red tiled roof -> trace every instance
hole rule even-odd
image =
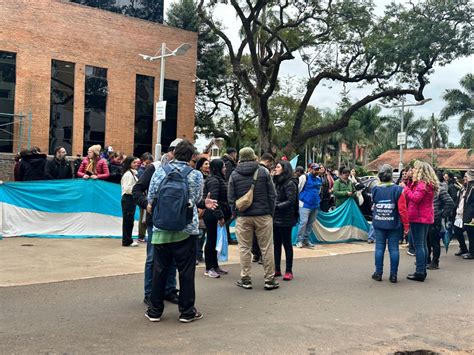
[[[462,170],[466,170],[474,168],[474,155],[468,157],[468,149],[436,149],[435,151],[437,167],[443,169]],[[399,150],[390,150],[378,156],[378,158],[366,165],[366,169],[370,171],[377,171],[380,166],[384,164],[390,164],[395,169],[397,169],[399,164]],[[404,151],[404,163],[405,165],[414,160],[422,160],[431,163],[432,161],[432,149],[409,149]]]

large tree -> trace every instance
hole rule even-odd
[[[200,0],[199,11],[201,18],[226,44],[234,75],[249,94],[258,115],[258,123],[262,151],[270,151],[272,142],[271,129],[273,119],[269,109],[269,100],[275,92],[283,63],[294,59],[300,54],[309,67],[309,77],[306,84],[306,89],[293,120],[291,138],[287,150],[299,149],[309,138],[333,132],[347,126],[352,115],[360,108],[376,100],[392,98],[403,95],[411,95],[417,100],[423,100],[423,91],[436,63],[442,65],[470,53],[470,24],[472,10],[468,0],[450,1],[435,1],[427,0],[407,5],[392,4],[387,7],[383,16],[375,16],[373,1],[327,0],[228,0],[228,16],[235,14],[240,23],[243,37],[241,43],[233,43],[222,27],[213,17],[217,0]],[[324,122],[308,129],[303,129],[306,109],[317,87],[328,80],[349,84],[371,85],[372,92],[352,104],[335,121],[328,123]],[[244,55],[250,55],[250,69],[243,62]]]

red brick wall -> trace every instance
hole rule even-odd
[[[49,137],[51,60],[56,59],[76,63],[74,109],[73,154],[82,154],[83,144],[85,65],[108,68],[107,74],[109,89],[106,112],[106,133],[105,142],[126,153],[133,152],[135,105],[135,82],[136,74],[155,76],[155,102],[159,96],[159,80],[160,62],[156,61],[151,63],[142,59],[138,54],[155,54],[164,41],[170,49],[174,49],[182,43],[189,43],[193,46],[184,56],[167,58],[165,78],[179,81],[178,136],[194,140],[194,122],[195,85],[193,81],[196,69],[196,59],[197,37],[195,33],[182,30],[85,6],[70,3],[64,0],[2,0],[0,7],[0,50],[8,51],[17,53],[17,76],[15,106],[15,112],[32,112],[33,117],[32,136],[32,143],[47,152]],[[156,127],[153,136],[153,146],[156,138]]]

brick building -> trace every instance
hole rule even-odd
[[[0,152],[16,153],[19,137],[18,126],[11,124],[14,120],[12,114],[31,113],[31,145],[39,146],[43,151],[51,153],[55,146],[64,145],[70,154],[83,154],[91,144],[109,145],[128,154],[138,155],[146,151],[153,151],[156,136],[154,103],[158,102],[160,61],[151,62],[143,60],[138,54],[155,54],[163,41],[172,50],[187,42],[193,46],[183,56],[169,57],[166,62],[164,98],[167,102],[166,120],[163,125],[162,139],[163,149],[176,137],[194,138],[194,113],[197,34],[171,27],[60,0],[2,0],[0,8],[0,126]],[[21,140],[24,148],[27,141]]]

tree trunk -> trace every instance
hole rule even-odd
[[[259,109],[258,114],[260,123],[259,126],[259,131],[260,135],[259,140],[260,141],[259,148],[259,152],[256,154],[267,153],[271,153],[271,133],[269,127],[270,120],[270,116],[268,108],[268,100],[264,98],[259,99],[260,104],[258,106]]]

